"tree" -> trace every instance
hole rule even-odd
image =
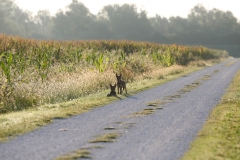
[[[53,37],[52,33],[53,21],[51,16],[49,10],[40,10],[34,18],[34,22],[36,23],[36,29],[35,33],[32,34],[33,37],[37,39],[52,39]]]
[[[159,16],[161,15],[157,15],[154,17],[150,18],[150,21],[153,28],[156,32],[161,33],[165,36],[168,37],[170,36],[169,24],[169,20],[167,18],[163,17]]]
[[[30,25],[33,25],[33,22],[31,21],[29,13],[23,11],[11,0],[0,0],[0,18],[1,22],[0,27],[0,32],[3,33],[11,35],[17,35],[27,37],[29,36],[29,30],[28,30]]]
[[[137,40],[141,40],[141,41],[145,40],[149,40],[151,33],[151,26],[149,21],[147,17],[147,13],[144,11],[140,11],[140,13],[137,12],[137,8],[136,5],[133,5],[125,4],[121,6],[117,4],[113,5],[110,5],[106,6],[100,11],[99,16],[100,17],[105,20],[108,21],[108,28],[112,34],[114,39],[118,39]]]
[[[193,8],[188,16],[188,21],[190,28],[189,27],[189,32],[196,37],[198,37],[198,39],[194,38],[192,42],[198,43],[201,44],[228,44],[231,40],[226,41],[225,38],[230,36],[231,35],[239,34],[240,32],[239,28],[239,24],[236,19],[230,11],[224,12],[217,9],[213,9],[209,11],[204,8],[203,6],[199,5]]]
[[[16,5],[10,0],[0,0],[0,18],[1,22],[0,27],[0,32],[12,35],[17,34],[21,35],[20,34],[20,33],[22,30],[22,26],[18,25],[17,24],[15,17],[17,9]]]
[[[76,1],[78,0],[72,0],[72,3],[68,6],[66,11],[62,11],[62,10],[57,13],[55,18],[53,19],[54,23],[53,32],[56,38],[58,39],[67,40],[90,39],[93,37],[91,32],[92,30],[92,25],[94,21],[94,15],[90,13],[88,8],[85,7],[83,3]]]

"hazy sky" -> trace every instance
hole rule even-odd
[[[91,13],[96,14],[105,6],[111,4],[126,4],[124,3],[133,4],[137,4],[138,9],[142,9],[148,12],[148,16],[154,16],[157,14],[168,18],[172,16],[176,16],[187,17],[188,14],[193,7],[198,4],[202,4],[205,8],[209,10],[213,8],[219,9],[223,11],[231,11],[234,15],[236,17],[240,20],[240,14],[239,5],[239,0],[78,0],[81,2],[89,9]],[[71,0],[14,0],[21,9],[30,11],[34,14],[36,14],[38,10],[48,9],[53,16],[59,9],[63,9],[73,1]]]

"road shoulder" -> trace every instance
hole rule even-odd
[[[240,70],[238,72],[227,90],[226,94],[222,98],[220,103],[214,108],[209,117],[209,118],[195,140],[191,145],[189,151],[185,153],[185,154],[182,158],[182,160],[196,159],[200,160],[213,159],[240,159],[240,135],[239,137],[240,131]]]

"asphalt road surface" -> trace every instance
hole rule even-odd
[[[208,117],[211,111],[219,101],[239,69],[240,63],[239,59],[233,59],[228,61],[185,76],[154,88],[101,107],[80,115],[65,119],[56,120],[52,123],[37,130],[15,138],[15,139],[4,143],[0,143],[0,160],[50,160],[77,150],[87,150],[90,154],[91,158],[95,160],[178,160],[188,149],[190,144],[194,139]],[[111,133],[119,136],[111,142],[103,142],[96,140],[96,136],[103,135],[107,135]]]

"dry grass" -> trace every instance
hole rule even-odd
[[[101,74],[95,70],[86,70],[70,73],[66,72],[64,73],[60,73],[53,75],[54,73],[49,74],[47,81],[43,82],[39,82],[34,81],[29,83],[24,83],[18,84],[16,90],[15,94],[24,96],[29,98],[32,97],[38,99],[39,104],[61,102],[76,99],[76,98],[108,88],[109,83],[115,83],[115,78],[113,75],[113,71],[109,70]]]

